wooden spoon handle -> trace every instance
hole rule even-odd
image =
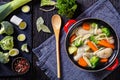
[[[56,37],[56,52],[57,64],[57,76],[60,80],[61,75],[59,74],[61,74],[60,71],[60,53],[59,46],[60,48],[59,43],[59,37],[60,36]]]

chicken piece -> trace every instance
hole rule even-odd
[[[89,58],[94,55],[92,54],[94,53],[87,52],[82,55],[85,56]]]
[[[108,42],[112,44],[114,44],[115,41],[114,41],[113,37],[109,37],[111,38],[108,38]]]
[[[74,60],[76,61],[80,60],[78,59],[82,57],[84,52],[83,47],[79,47],[77,51],[77,53],[74,57]]]
[[[84,55],[86,51],[90,49],[87,45],[85,45],[83,46],[78,48],[77,53],[74,57],[74,60],[76,61],[80,60],[78,59],[80,58]],[[88,56],[90,55],[86,53],[86,56]]]
[[[97,52],[96,55],[101,58],[108,58],[112,55],[113,51],[111,48],[106,48],[102,50]]]
[[[85,30],[80,27],[81,28],[77,28],[79,29],[74,33],[77,35],[82,35],[83,36],[87,34],[90,34],[90,31]]]

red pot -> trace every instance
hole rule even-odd
[[[110,24],[109,24],[102,20],[93,18],[84,18],[86,19],[78,20],[79,21],[73,20],[69,20],[64,27],[64,31],[65,31],[67,35],[66,36],[65,44],[66,50],[66,52],[68,56],[73,63],[74,64],[81,69],[89,72],[94,72],[101,71],[107,69],[105,70],[110,70],[110,71],[115,69],[118,65],[119,64],[117,56],[118,56],[119,50],[120,49],[119,46],[119,39],[117,34]],[[110,57],[108,62],[101,66],[94,68],[96,69],[85,68],[79,65],[73,60],[73,56],[69,55],[68,52],[69,40],[71,33],[72,35],[73,30],[80,26],[83,22],[92,22],[90,21],[95,22],[96,22],[102,25],[104,25],[109,28],[114,38],[115,42],[115,48],[113,52],[111,57]]]

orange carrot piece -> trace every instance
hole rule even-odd
[[[74,33],[70,38],[70,43],[72,43],[76,37],[76,35]]]
[[[84,59],[83,58],[82,56],[78,61],[78,64],[83,67],[87,67],[88,65]]]
[[[102,58],[101,57],[100,62],[104,63],[108,61],[108,58]]]
[[[107,40],[102,40],[98,42],[98,44],[105,47],[114,49],[115,48],[114,44],[110,44]]]
[[[88,41],[87,44],[93,51],[97,51],[98,50],[97,46],[90,41]]]
[[[87,23],[83,23],[82,28],[85,30],[90,30],[90,24]]]

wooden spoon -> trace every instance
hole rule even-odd
[[[57,64],[57,77],[60,78],[61,77],[60,72],[60,57],[59,44],[59,38],[61,25],[61,19],[59,15],[56,14],[52,16],[52,24],[55,36],[56,42],[56,50]]]

